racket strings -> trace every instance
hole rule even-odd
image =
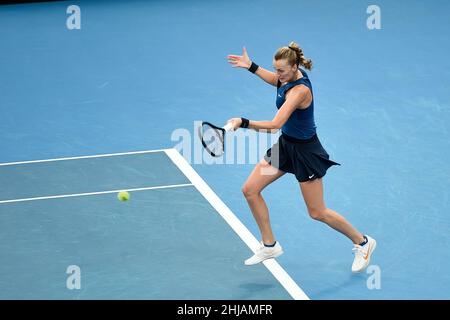
[[[203,124],[201,127],[201,134],[202,142],[205,148],[208,152],[214,156],[218,156],[224,153],[224,135],[223,131],[218,129],[214,128],[207,124]]]

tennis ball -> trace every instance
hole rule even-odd
[[[130,196],[128,192],[126,191],[122,191],[118,193],[117,198],[121,201],[125,201],[129,200]]]

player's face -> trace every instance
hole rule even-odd
[[[281,59],[279,60],[273,60],[273,66],[275,70],[276,73],[279,77],[280,82],[290,82],[295,76],[297,69],[296,65],[291,66],[286,59]]]

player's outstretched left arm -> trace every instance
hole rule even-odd
[[[248,55],[247,51],[245,47],[243,47],[243,55],[227,55],[228,61],[233,67],[238,67],[242,68],[249,69],[252,63]],[[259,66],[255,73],[258,76],[263,80],[269,84],[274,85],[272,86],[277,86],[278,79],[278,75],[275,73],[267,70]]]

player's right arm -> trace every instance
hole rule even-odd
[[[247,53],[247,51],[245,47],[244,46],[242,56],[236,55],[228,55],[228,62],[234,67],[239,67],[249,69],[252,63]],[[269,84],[274,85],[272,86],[277,86],[278,79],[278,75],[275,73],[267,70],[261,67],[258,67],[257,71],[254,73],[258,76],[263,80]]]

